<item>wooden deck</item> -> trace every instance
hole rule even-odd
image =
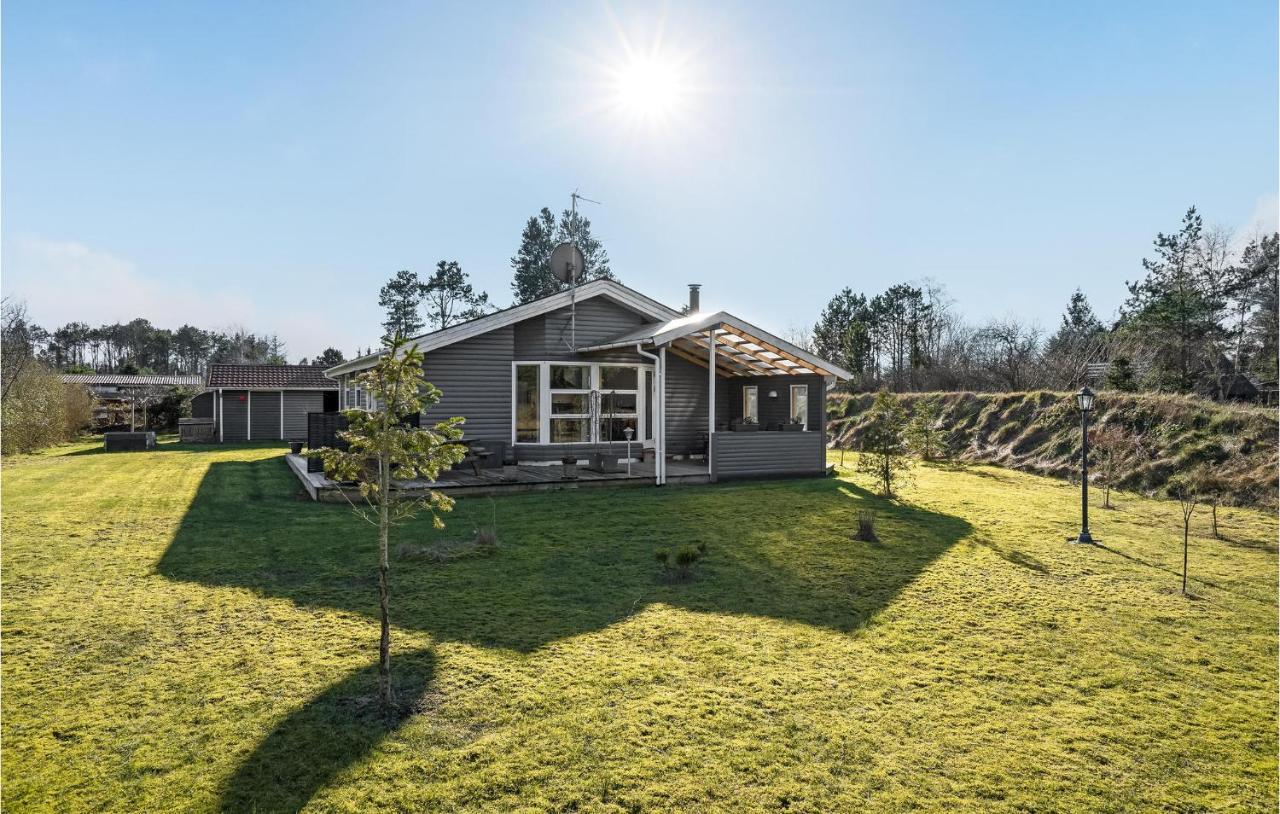
[[[617,487],[654,485],[654,461],[643,463],[632,463],[629,475],[624,464],[620,473],[600,473],[578,466],[576,479],[565,479],[561,465],[524,465],[480,470],[479,476],[468,469],[448,471],[437,482],[416,481],[398,482],[398,487],[410,491],[432,488],[440,490],[454,497],[607,486]],[[286,461],[312,499],[331,502],[346,500],[342,492],[345,487],[354,499],[355,489],[330,480],[321,473],[308,473],[306,457],[289,454]],[[706,463],[696,461],[669,461],[667,465],[667,484],[709,483]]]

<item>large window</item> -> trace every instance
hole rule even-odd
[[[539,437],[540,425],[540,411],[539,406],[541,394],[540,379],[540,365],[518,365],[516,369],[515,388],[515,441],[537,443]]]
[[[563,444],[617,441],[626,442],[626,430],[631,429],[633,441],[644,441],[649,434],[645,430],[646,368],[634,365],[599,364],[573,364],[550,362],[527,362],[514,365],[513,392],[514,406],[513,441],[517,443],[540,443]]]
[[[550,389],[550,414],[549,439],[551,443],[574,443],[590,441],[590,408],[592,369],[590,365],[573,365],[549,364]]]
[[[790,423],[798,423],[803,425],[804,429],[808,431],[808,385],[791,385],[790,390]]]

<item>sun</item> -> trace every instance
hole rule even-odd
[[[687,85],[678,68],[673,62],[652,56],[633,58],[618,70],[614,90],[618,107],[637,118],[653,120],[666,120],[679,112],[688,91]]]

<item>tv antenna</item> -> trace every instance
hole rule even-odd
[[[550,268],[552,275],[561,282],[569,285],[571,297],[571,340],[568,347],[572,351],[576,351],[576,287],[585,269],[585,259],[577,241],[578,220],[577,215],[577,204],[579,200],[599,205],[602,203],[582,196],[576,189],[571,194],[571,211],[569,240],[556,246],[551,255]]]

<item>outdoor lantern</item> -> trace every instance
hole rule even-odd
[[[769,391],[768,392],[768,397],[772,399],[777,398],[778,395],[776,390],[771,390]]]
[[[1092,544],[1096,542],[1091,536],[1088,523],[1088,458],[1089,450],[1088,427],[1088,417],[1094,403],[1095,395],[1086,385],[1076,395],[1077,403],[1081,413],[1082,448],[1081,459],[1081,530],[1076,537],[1067,539],[1073,542],[1084,544]]]

